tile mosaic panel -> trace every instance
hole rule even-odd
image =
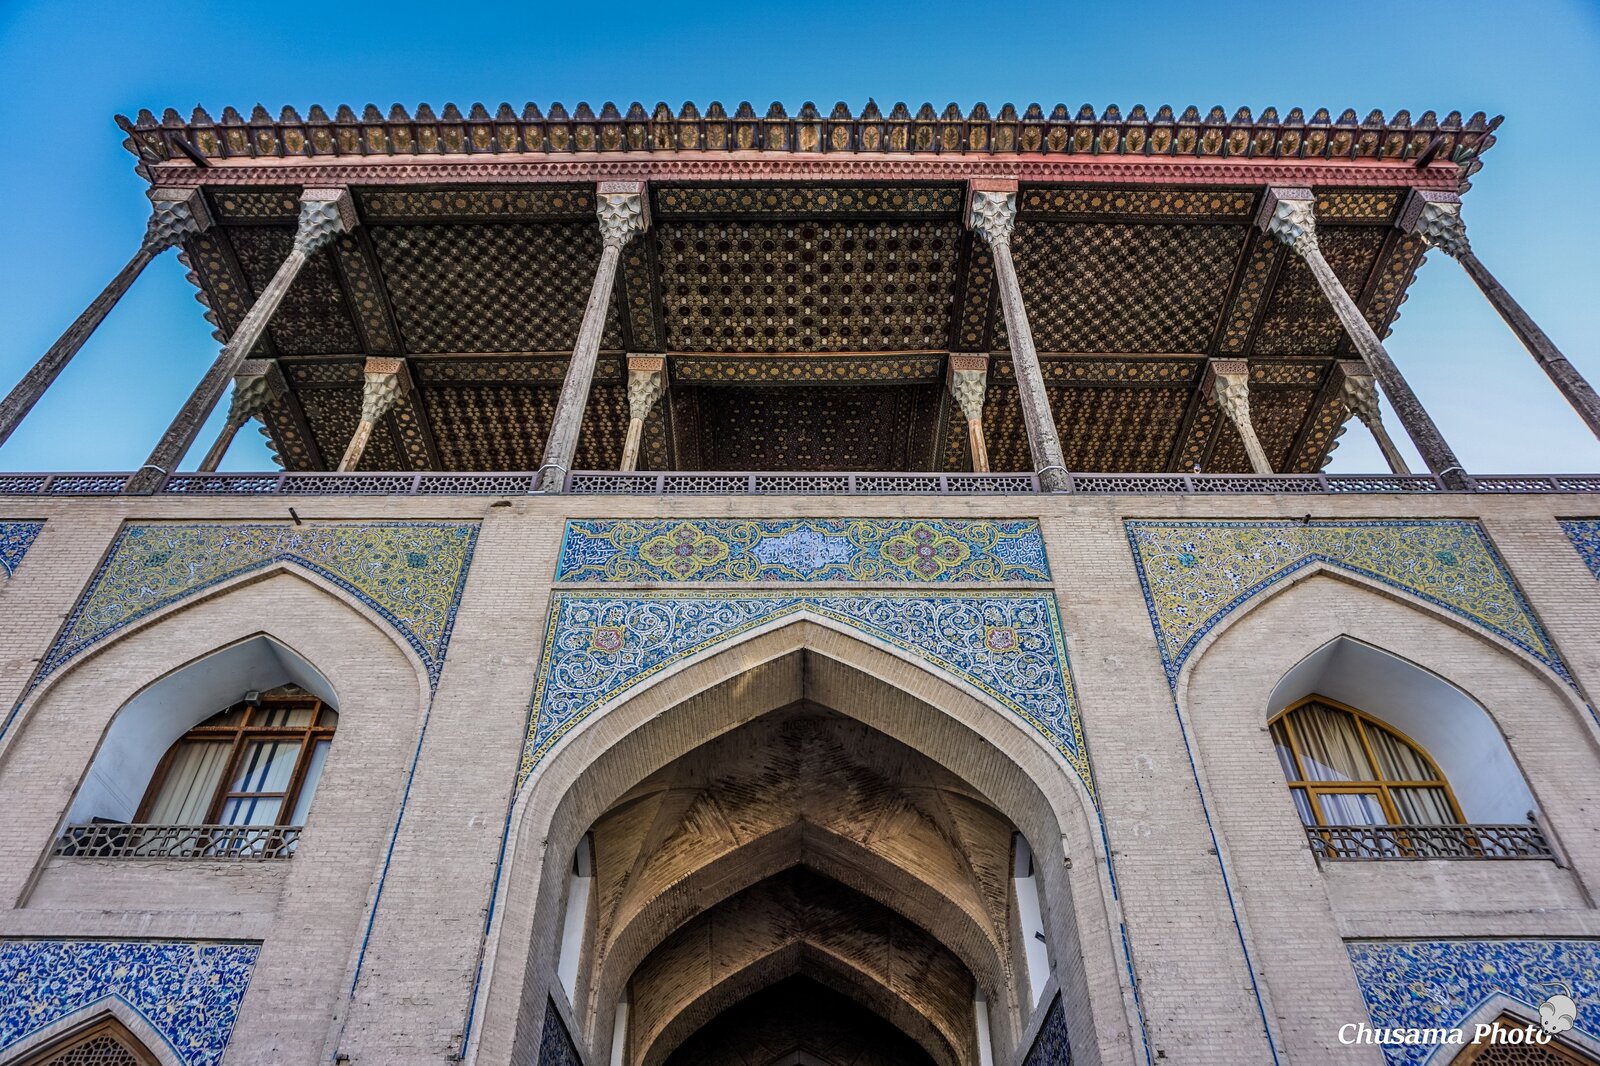
[[[741,520],[735,519],[656,520],[652,519],[576,520],[567,523],[556,579],[562,581],[644,582],[727,581],[829,581],[950,583],[1051,580],[1037,520],[852,519]]]
[[[538,1066],[584,1066],[581,1059],[554,1003],[550,1001],[547,1005],[539,1046]]]
[[[431,682],[437,683],[477,535],[477,524],[415,522],[310,525],[153,523],[125,526],[39,667],[36,685],[84,650],[147,615],[231,578],[281,562],[301,566],[336,584],[377,612],[411,645],[426,666]]]
[[[0,521],[0,566],[8,577],[12,576],[43,527],[43,521]]]
[[[1529,1021],[1539,1020],[1539,1005],[1554,994],[1568,994],[1579,1006],[1575,1028],[1592,1039],[1600,1039],[1600,940],[1485,940],[1481,941],[1394,941],[1350,942],[1346,946],[1375,1029],[1456,1029],[1489,999],[1501,994],[1524,1005]],[[1432,1061],[1446,1061],[1456,1049],[1435,1044],[1380,1044],[1391,1066],[1417,1066]]]
[[[519,787],[557,742],[591,713],[639,683],[722,642],[786,617],[808,613],[836,622],[923,661],[973,687],[1030,724],[1070,763],[1093,798],[1094,790],[1059,615],[1052,595],[1041,592],[820,594],[690,593],[635,593],[622,596],[560,590],[554,594],[519,776]]]
[[[1032,1046],[1023,1062],[1023,1066],[1071,1066],[1071,1052],[1063,1006],[1059,994],[1053,1002]]]
[[[0,940],[0,1052],[18,1041],[81,1010],[116,999],[140,1014],[162,1037],[185,1066],[214,1066],[221,1062],[260,948],[258,944],[170,941]]]
[[[1484,530],[1476,522],[1455,520],[1375,520],[1371,521],[1164,522],[1128,521],[1127,532],[1169,683],[1174,684],[1192,649],[1219,621],[1260,592],[1308,566],[1323,562],[1412,594],[1485,629],[1526,652],[1570,681],[1560,657]]]
[[[1600,519],[1576,519],[1561,521],[1562,528],[1577,551],[1596,578],[1600,580]]]

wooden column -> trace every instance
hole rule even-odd
[[[198,468],[201,472],[216,471],[238,431],[252,419],[260,417],[275,397],[286,395],[287,387],[275,362],[271,360],[246,360],[235,377],[228,415],[220,433]]]
[[[637,470],[644,421],[665,390],[665,356],[629,356],[628,361],[628,377],[627,390],[630,418],[619,469],[623,471]]]
[[[1203,391],[1212,398],[1239,433],[1253,471],[1256,475],[1271,475],[1273,470],[1254,428],[1249,409],[1249,369],[1247,361],[1242,359],[1213,359],[1208,362],[1202,386]]]
[[[1459,262],[1497,312],[1595,435],[1600,438],[1600,395],[1480,261],[1471,248],[1460,213],[1460,198],[1456,194],[1416,190],[1403,211],[1400,224],[1405,230],[1418,233],[1430,247],[1438,248]]]
[[[339,472],[353,471],[359,462],[378,421],[408,394],[410,382],[404,359],[391,357],[370,357],[365,361],[362,407],[358,426],[338,467]]]
[[[1411,473],[1407,463],[1383,424],[1379,393],[1373,376],[1364,363],[1356,361],[1342,361],[1335,364],[1333,373],[1337,376],[1340,399],[1346,409],[1365,425],[1377,443],[1392,473],[1406,475]]]
[[[597,209],[602,239],[602,251],[576,343],[563,383],[539,473],[538,491],[561,492],[573,460],[622,248],[636,234],[645,231],[649,222],[644,182],[600,182]]]
[[[948,358],[947,387],[967,424],[971,456],[972,472],[990,472],[982,420],[986,391],[988,356],[982,355],[952,354]]]
[[[356,216],[348,189],[307,189],[301,194],[299,223],[291,252],[260,295],[187,402],[182,407],[144,465],[129,480],[125,493],[142,494],[155,492],[168,474],[174,471],[240,367],[260,339],[278,305],[306,262],[340,233],[347,232],[356,225]]]
[[[151,192],[152,212],[144,239],[136,253],[0,403],[0,444],[4,444],[22,421],[140,275],[145,267],[167,248],[179,244],[184,236],[204,230],[212,224],[209,213],[199,190],[157,190]]]
[[[1016,216],[1016,182],[974,181],[970,183],[969,225],[991,248],[1025,427],[1028,434],[1032,462],[1044,491],[1063,491],[1069,487],[1069,478],[1044,383],[1009,245]]]
[[[1322,254],[1316,235],[1312,193],[1308,189],[1269,188],[1256,222],[1266,232],[1286,244],[1304,259],[1361,357],[1375,377],[1430,470],[1452,489],[1470,489],[1473,483],[1445,439]]]

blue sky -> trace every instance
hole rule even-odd
[[[1580,369],[1600,383],[1600,246],[1592,221],[1600,171],[1600,3],[1559,0],[1347,3],[1309,7],[1270,3],[860,3],[534,4],[340,3],[292,8],[280,3],[158,4],[4,0],[0,4],[0,97],[8,106],[10,165],[0,170],[10,232],[0,271],[0,388],[9,388],[137,248],[147,211],[112,115],[123,111],[254,106],[420,103],[630,101],[800,103],[931,102],[1146,106],[1314,107],[1506,114],[1506,121],[1465,204],[1473,247]],[[1600,470],[1600,447],[1453,262],[1434,252],[1413,287],[1388,347],[1468,467],[1479,472]],[[156,261],[0,454],[0,469],[131,469],[139,464],[218,349],[171,252]],[[1353,425],[1333,459],[1335,471],[1381,470],[1377,448]],[[231,450],[227,468],[269,467],[260,439],[247,432]],[[220,411],[189,460],[191,467],[214,434]]]

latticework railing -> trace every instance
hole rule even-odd
[[[1452,824],[1448,825],[1369,825],[1307,826],[1306,831],[1313,853],[1322,859],[1341,860],[1508,859],[1554,859],[1553,850],[1539,829],[1531,824]]]
[[[567,475],[563,491],[578,495],[1000,495],[1040,493],[1037,477],[1030,473],[817,472],[646,472],[578,471]],[[179,473],[168,476],[158,492],[186,496],[522,495],[535,493],[539,477],[534,472],[428,473]],[[1065,492],[1096,495],[1383,494],[1443,493],[1450,490],[1435,476],[1378,474],[1233,475],[1082,473],[1070,475]],[[0,496],[107,496],[121,493],[131,475],[124,473],[0,473]],[[1479,475],[1473,480],[1478,493],[1600,493],[1600,474],[1565,475]]]
[[[226,859],[245,860],[286,859],[295,852],[301,830],[300,826],[170,825],[95,822],[69,825],[55,844],[53,855],[68,857],[116,859]]]

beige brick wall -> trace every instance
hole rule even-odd
[[[46,528],[0,596],[0,700],[10,707],[124,519],[286,520],[291,504],[305,521],[452,517],[484,522],[446,664],[429,711],[427,683],[411,651],[340,591],[293,573],[255,575],[145,621],[76,661],[30,698],[0,746],[0,935],[264,939],[228,1063],[329,1062],[337,1049],[359,1063],[443,1063],[459,1048],[475,975],[485,974],[472,1039],[477,1062],[527,1061],[545,1012],[564,877],[567,859],[587,823],[650,769],[793,694],[796,679],[778,668],[750,675],[734,700],[715,686],[804,646],[837,666],[804,681],[811,697],[858,717],[958,772],[1026,832],[1039,854],[1053,954],[1082,1061],[1139,1062],[1144,1057],[1121,944],[1125,925],[1152,1051],[1180,1063],[1269,1062],[1252,981],[1259,986],[1280,1054],[1292,1062],[1381,1061],[1373,1050],[1337,1047],[1337,1026],[1364,1016],[1342,937],[1600,936],[1592,899],[1600,869],[1600,760],[1595,723],[1570,691],[1492,640],[1397,594],[1327,575],[1311,576],[1255,600],[1206,641],[1180,680],[1179,727],[1122,527],[1125,518],[1480,518],[1586,692],[1600,683],[1600,591],[1555,519],[1600,513],[1600,501],[1581,497],[1252,497],[511,499],[22,499],[0,502],[3,518],[46,518]],[[520,804],[486,958],[483,931],[534,678],[563,517],[696,516],[1041,517],[1105,819],[1105,838],[1073,779],[1037,737],[931,673],[818,625],[788,626],[663,677],[572,735],[545,763]],[[301,850],[291,862],[246,869],[197,863],[124,864],[43,858],[113,713],[143,686],[210,650],[265,631],[301,653],[334,683],[343,717]],[[1293,664],[1339,634],[1370,642],[1453,682],[1481,703],[1505,735],[1570,864],[1403,863],[1317,866],[1307,850],[1264,729],[1271,689]],[[590,1055],[609,1043],[610,1005],[574,1021]],[[414,754],[418,759],[403,823],[389,846]],[[371,902],[388,857],[383,896],[367,940]],[[1109,842],[1119,891],[1113,899],[1103,860]],[[1254,969],[1247,967],[1234,922],[1236,906]],[[1212,834],[1233,884],[1225,891]],[[349,990],[365,942],[360,982]]]

